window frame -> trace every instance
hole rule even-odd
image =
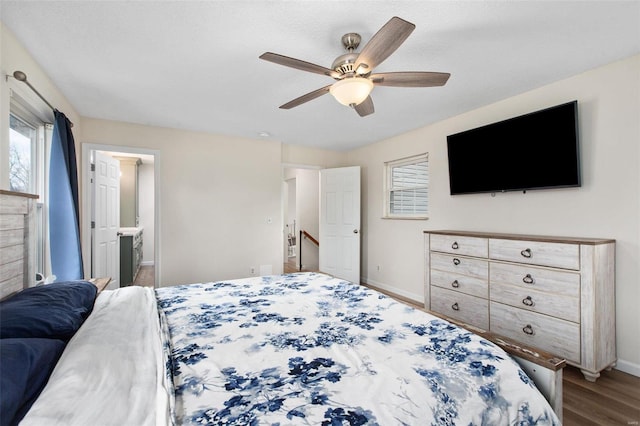
[[[9,122],[12,115],[35,129],[35,139],[32,143],[30,183],[28,188],[25,192],[38,195],[36,202],[36,251],[35,268],[36,272],[46,276],[51,274],[49,258],[48,236],[48,166],[53,130],[53,126],[46,117],[42,117],[36,107],[29,101],[20,96],[12,90],[9,107]],[[7,158],[7,168],[9,167]]]
[[[429,219],[429,207],[428,203],[429,197],[429,179],[428,153],[427,152],[395,160],[384,162],[384,169],[383,202],[383,219],[425,220]],[[391,198],[392,192],[399,190],[393,187],[393,168],[416,164],[426,162],[427,166],[426,175],[427,173],[427,182],[425,186],[418,186],[408,189],[426,189],[427,205],[425,212],[415,213],[392,213],[391,208]],[[408,188],[402,188],[405,190]]]

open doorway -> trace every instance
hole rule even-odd
[[[283,271],[287,273],[301,271],[317,271],[319,266],[318,256],[319,254],[317,241],[319,228],[319,167],[287,165],[283,167],[283,193],[284,257]]]
[[[284,204],[284,222],[285,226],[284,251],[284,257],[285,261],[283,267],[283,273],[290,273],[298,271],[298,263],[297,259],[298,247],[296,208],[296,178],[285,179],[283,188]]]
[[[159,151],[107,145],[83,144],[82,160],[83,170],[83,254],[85,261],[85,271],[91,271],[91,277],[108,276],[112,278],[111,288],[138,285],[157,287],[160,282],[159,248],[158,237],[158,189]],[[108,197],[102,195],[98,183],[100,179],[100,164],[96,164],[96,159],[106,159],[118,167],[119,178],[117,183],[112,185],[111,192],[118,191],[117,201],[108,201]],[[115,236],[104,236],[108,233],[115,233]],[[110,237],[115,243],[109,244]],[[108,222],[110,226],[104,226],[104,222]]]

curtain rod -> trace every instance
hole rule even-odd
[[[27,79],[27,77],[25,73],[21,71],[14,71],[13,76],[15,79],[24,83],[41,99],[44,103],[52,109],[52,111],[58,111],[57,108],[53,107],[30,83]],[[70,120],[71,127],[73,127],[73,124]]]

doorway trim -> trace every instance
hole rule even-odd
[[[161,282],[161,265],[160,261],[161,255],[160,232],[160,221],[161,217],[160,204],[160,173],[161,159],[160,150],[114,145],[87,143],[82,143],[82,156],[81,160],[82,168],[82,196],[81,233],[83,264],[85,271],[91,271],[91,213],[92,209],[91,200],[91,169],[90,164],[92,151],[120,152],[126,153],[150,155],[154,157],[154,273],[154,287],[157,288]]]

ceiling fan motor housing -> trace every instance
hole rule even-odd
[[[354,70],[355,62],[358,57],[358,53],[348,53],[340,56],[335,59],[331,68],[343,75],[355,74],[355,68]]]
[[[361,41],[361,36],[356,33],[347,33],[342,36],[341,41],[344,47],[349,53],[344,54],[335,59],[331,68],[343,75],[354,75],[355,73],[354,64],[357,59],[359,54],[355,53],[355,51],[358,47]]]

